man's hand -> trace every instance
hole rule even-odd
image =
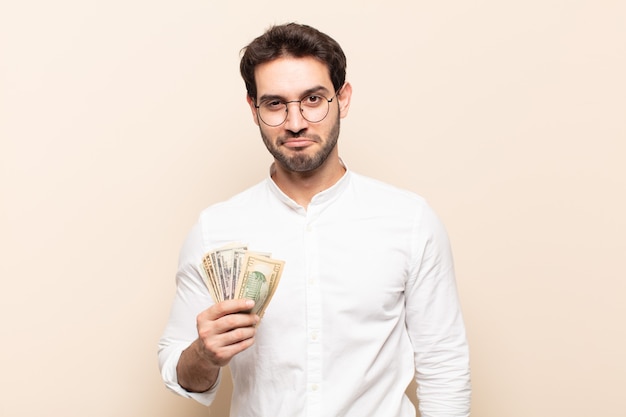
[[[198,338],[181,355],[177,367],[178,384],[190,392],[203,392],[209,390],[216,381],[221,367],[227,365],[235,355],[250,347],[254,343],[255,327],[260,320],[258,316],[248,313],[254,305],[254,300],[237,299],[220,302],[201,312],[197,317]]]
[[[254,301],[250,300],[236,299],[238,300],[227,300],[214,305],[197,316],[197,326],[199,338],[199,347],[201,356],[214,365],[221,367],[227,365],[234,355],[248,348],[254,343],[255,327],[259,320],[258,316],[247,313],[254,305]]]

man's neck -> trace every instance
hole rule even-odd
[[[296,172],[287,170],[279,164],[275,162],[272,167],[271,176],[276,185],[288,196],[302,207],[307,208],[313,197],[320,192],[329,188],[339,181],[346,171],[345,167],[339,158],[328,159],[325,163],[314,171],[304,172]]]

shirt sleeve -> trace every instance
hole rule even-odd
[[[184,397],[194,399],[200,403],[208,406],[214,401],[221,379],[221,370],[217,381],[210,390],[202,393],[193,393],[187,391],[178,384],[176,368],[181,354],[198,336],[196,326],[196,318],[199,313],[210,306],[213,302],[204,283],[200,270],[200,264],[203,254],[202,227],[198,222],[192,229],[188,235],[180,253],[179,264],[176,276],[176,291],[168,322],[158,345],[158,356],[161,375],[167,388]]]
[[[447,234],[441,222],[430,208],[426,207],[416,218],[413,234],[413,263],[405,291],[406,299],[406,324],[413,347],[416,373],[417,391],[421,417],[467,417],[470,413],[471,386],[470,381],[469,353],[464,324],[457,292],[452,255]]]

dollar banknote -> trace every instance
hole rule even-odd
[[[236,286],[236,277],[238,276],[239,268],[247,249],[247,245],[238,243],[231,243],[208,253],[203,257],[201,270],[205,273],[203,277],[210,294],[216,303],[233,298],[234,293]]]
[[[277,287],[284,265],[284,261],[272,259],[270,253],[248,251],[246,244],[232,243],[209,252],[202,257],[201,269],[204,281],[212,298],[216,303],[226,300],[238,298],[246,298],[255,300],[255,306],[252,311],[262,317]]]
[[[255,305],[252,310],[252,312],[262,317],[279,283],[285,261],[273,259],[257,253],[246,253],[243,262],[234,297],[239,299],[243,298],[255,300]]]

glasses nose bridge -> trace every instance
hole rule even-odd
[[[285,108],[285,119],[283,123],[289,119],[289,105],[292,104],[297,103],[298,110],[297,114],[304,119],[302,105],[302,100],[289,100],[291,101],[286,101],[284,102]]]
[[[284,103],[286,112],[288,113],[289,109],[289,104],[296,103],[298,104],[298,108],[300,112],[302,112],[302,108],[301,103],[302,105],[302,100],[292,100],[288,101],[285,101]]]

